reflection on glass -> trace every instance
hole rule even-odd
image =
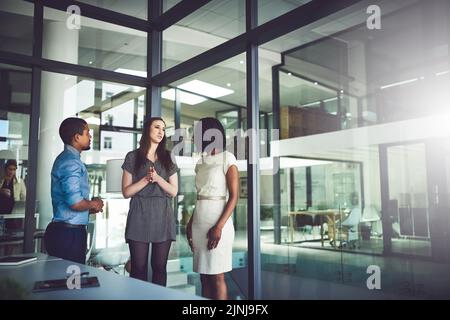
[[[0,64],[0,190],[0,209],[3,222],[2,226],[3,236],[0,242],[0,256],[23,253],[23,241],[19,239],[14,241],[8,241],[8,237],[17,232],[23,232],[26,202],[26,192],[29,188],[28,181],[29,155],[28,151],[29,141],[29,133],[31,106],[31,83],[32,73],[30,69],[17,67],[12,65]],[[17,218],[12,218],[12,214]]]
[[[104,199],[105,205],[103,212],[90,216],[91,222],[95,224],[95,236],[93,249],[89,257],[88,264],[108,268],[112,267],[122,271],[129,255],[128,247],[125,243],[124,234],[125,223],[129,200],[123,198],[120,193],[106,193],[106,161],[110,159],[123,159],[128,152],[136,148],[138,136],[140,132],[135,119],[138,115],[138,110],[145,102],[145,88],[138,87],[55,73],[42,72],[40,136],[38,160],[37,195],[39,202],[39,210],[42,214],[40,220],[41,228],[45,228],[52,217],[52,206],[49,191],[51,167],[56,156],[62,151],[63,145],[59,137],[58,129],[62,120],[71,116],[85,119],[91,131],[92,139],[91,149],[82,153],[81,158],[88,170],[90,186],[90,196],[99,196]]]
[[[430,231],[429,204],[427,188],[427,178],[425,154],[425,145],[421,144],[409,144],[411,145],[393,146],[388,148],[389,195],[389,201],[391,205],[392,233],[392,251],[398,253],[431,256],[430,238]]]
[[[7,0],[2,0],[0,3],[0,50],[13,52],[28,55],[32,55],[32,51],[34,4],[25,1]],[[20,24],[20,28],[16,27]]]
[[[180,126],[183,130],[183,148],[181,153],[176,153],[177,159],[177,164],[180,169],[179,182],[179,191],[175,208],[181,233],[179,254],[183,261],[192,261],[192,254],[186,242],[185,235],[185,226],[194,212],[197,198],[195,186],[195,165],[198,159],[198,155],[193,142],[193,125],[203,117],[213,117],[219,119],[226,130],[227,149],[232,152],[235,132],[240,126],[240,107],[236,106],[236,101],[245,100],[245,81],[237,81],[228,85],[221,82],[220,78],[210,77],[215,73],[224,71],[226,65],[235,60],[239,66],[238,57],[234,57],[220,65],[212,67],[172,84],[169,88],[162,88],[162,104],[163,112],[172,112],[176,104],[175,97],[175,88],[179,88],[180,96]],[[231,299],[245,299],[248,294],[240,289],[247,286],[246,282],[247,248],[247,200],[243,192],[232,217],[235,230],[235,240],[233,244],[233,275],[242,274],[246,277],[227,278],[228,294]],[[227,71],[236,79],[245,79],[245,68],[239,68],[235,70],[231,68]],[[185,270],[198,286],[200,280],[198,274],[192,273],[192,265],[188,264]],[[246,180],[245,163],[240,163],[239,168],[242,185]],[[188,97],[180,93],[189,93]]]
[[[70,29],[66,27],[67,13],[46,7],[44,11],[43,52],[43,57],[49,59],[98,68],[139,76],[146,77],[147,32],[144,32],[124,27],[81,16],[80,25],[79,29],[76,28]]]
[[[245,2],[238,0],[220,1],[222,0],[213,0],[200,8],[174,25],[163,31],[163,62],[162,67],[164,71],[176,65],[227,41],[239,35],[245,31]]]
[[[431,7],[424,6],[423,2],[412,0],[392,4],[385,1],[380,2],[384,32],[369,30],[366,26],[364,13],[369,3],[365,1],[320,20],[275,40],[263,45],[263,49],[276,50],[283,56],[280,75],[280,98],[282,129],[282,138],[295,137],[412,119],[448,113],[450,97],[447,89],[450,85],[450,68],[448,57],[448,50],[439,49],[448,46],[449,30],[438,26],[447,23],[447,4],[443,1],[435,1]],[[434,35],[427,40],[418,41],[418,34]],[[283,110],[287,106],[305,108],[301,110],[292,109]],[[307,79],[306,83],[301,83],[300,79]],[[423,21],[434,21],[431,25]]]

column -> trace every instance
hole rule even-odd
[[[59,136],[59,127],[63,119],[70,116],[75,116],[76,90],[69,90],[76,85],[77,77],[68,75],[54,73],[42,72],[42,80],[40,110],[39,152],[38,157],[37,190],[37,199],[39,202],[40,224],[39,228],[45,228],[53,216],[53,209],[51,199],[51,171],[53,163],[58,154],[63,150],[63,143]],[[75,29],[71,30],[66,27],[65,21],[50,21],[46,20],[44,24],[43,45],[43,58],[77,64],[78,60],[78,50],[79,30]]]

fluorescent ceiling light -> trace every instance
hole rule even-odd
[[[280,168],[284,169],[287,168],[291,168],[308,167],[312,166],[321,165],[331,164],[334,162],[329,161],[317,160],[297,158],[285,157],[280,157]],[[266,157],[264,158],[260,158],[260,170],[273,170],[273,157]]]
[[[207,100],[207,99],[197,95],[188,93],[183,91],[179,91],[181,102],[187,104],[191,105],[195,105],[202,102]],[[168,89],[170,90],[163,91],[161,95],[163,97],[162,98],[170,100],[175,101],[175,89]]]
[[[307,167],[321,165],[332,164],[332,162],[330,161],[316,160],[309,159],[293,158],[286,157],[282,157],[281,156],[280,161],[281,168],[286,168]]]
[[[444,75],[450,73],[450,70],[445,70],[447,71],[444,71],[436,73],[436,76],[439,76]]]
[[[186,83],[179,85],[178,88],[209,97],[213,98],[217,98],[228,95],[234,93],[233,90],[214,85],[198,80],[193,80]]]
[[[414,82],[418,80],[418,78],[413,78],[415,79],[411,79],[403,81],[390,84],[383,86],[380,87],[381,90],[392,87],[399,86],[405,84]]]
[[[217,98],[225,96],[234,93],[234,91],[229,89],[223,88],[219,86],[214,85],[198,80],[193,80],[186,83],[182,84],[176,87],[184,90],[192,92],[191,93],[180,91],[180,98],[181,102],[186,104],[193,105],[200,103],[207,100],[204,96],[213,98]],[[163,98],[174,101],[175,99],[175,89],[169,89],[161,93]],[[197,95],[193,93],[201,94],[201,96]]]
[[[94,117],[91,117],[84,119],[88,124],[97,125],[99,126],[100,124],[100,118]]]
[[[320,104],[320,101],[315,101],[317,102],[312,102],[307,104],[303,104],[300,106],[304,107],[308,107]]]
[[[119,68],[113,71],[117,72],[124,73],[126,74],[138,76],[147,78],[147,72],[143,71],[133,70],[131,69]]]
[[[301,105],[304,107],[315,106],[313,105],[321,104],[319,103],[323,100],[319,100],[319,101],[312,102],[307,104]],[[333,98],[324,99],[323,102],[330,102],[334,101],[338,99],[338,97],[331,97]]]

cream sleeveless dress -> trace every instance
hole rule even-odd
[[[228,198],[228,190],[226,182],[226,174],[229,168],[233,165],[238,165],[235,156],[231,153],[226,151],[218,154],[203,156],[197,163],[195,168],[196,176],[195,180],[197,192],[197,200],[192,223],[193,253],[193,271],[202,274],[218,274],[230,271],[232,268],[232,247],[235,233],[232,218],[230,217],[222,230],[222,235],[217,247],[209,251],[207,245],[208,241],[207,234],[210,228],[214,226],[222,214]],[[223,197],[223,199],[216,199],[219,197]]]

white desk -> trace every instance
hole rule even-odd
[[[159,286],[151,283],[119,275],[92,267],[42,254],[34,254],[38,257],[37,261],[14,267],[6,266],[0,266],[0,278],[11,278],[21,284],[29,294],[28,299],[63,300],[198,300],[203,298],[173,289]],[[36,281],[66,278],[67,275],[66,270],[69,265],[78,265],[83,273],[88,271],[90,276],[97,276],[101,287],[84,288],[77,290],[62,290],[46,292],[33,293],[32,289]]]

